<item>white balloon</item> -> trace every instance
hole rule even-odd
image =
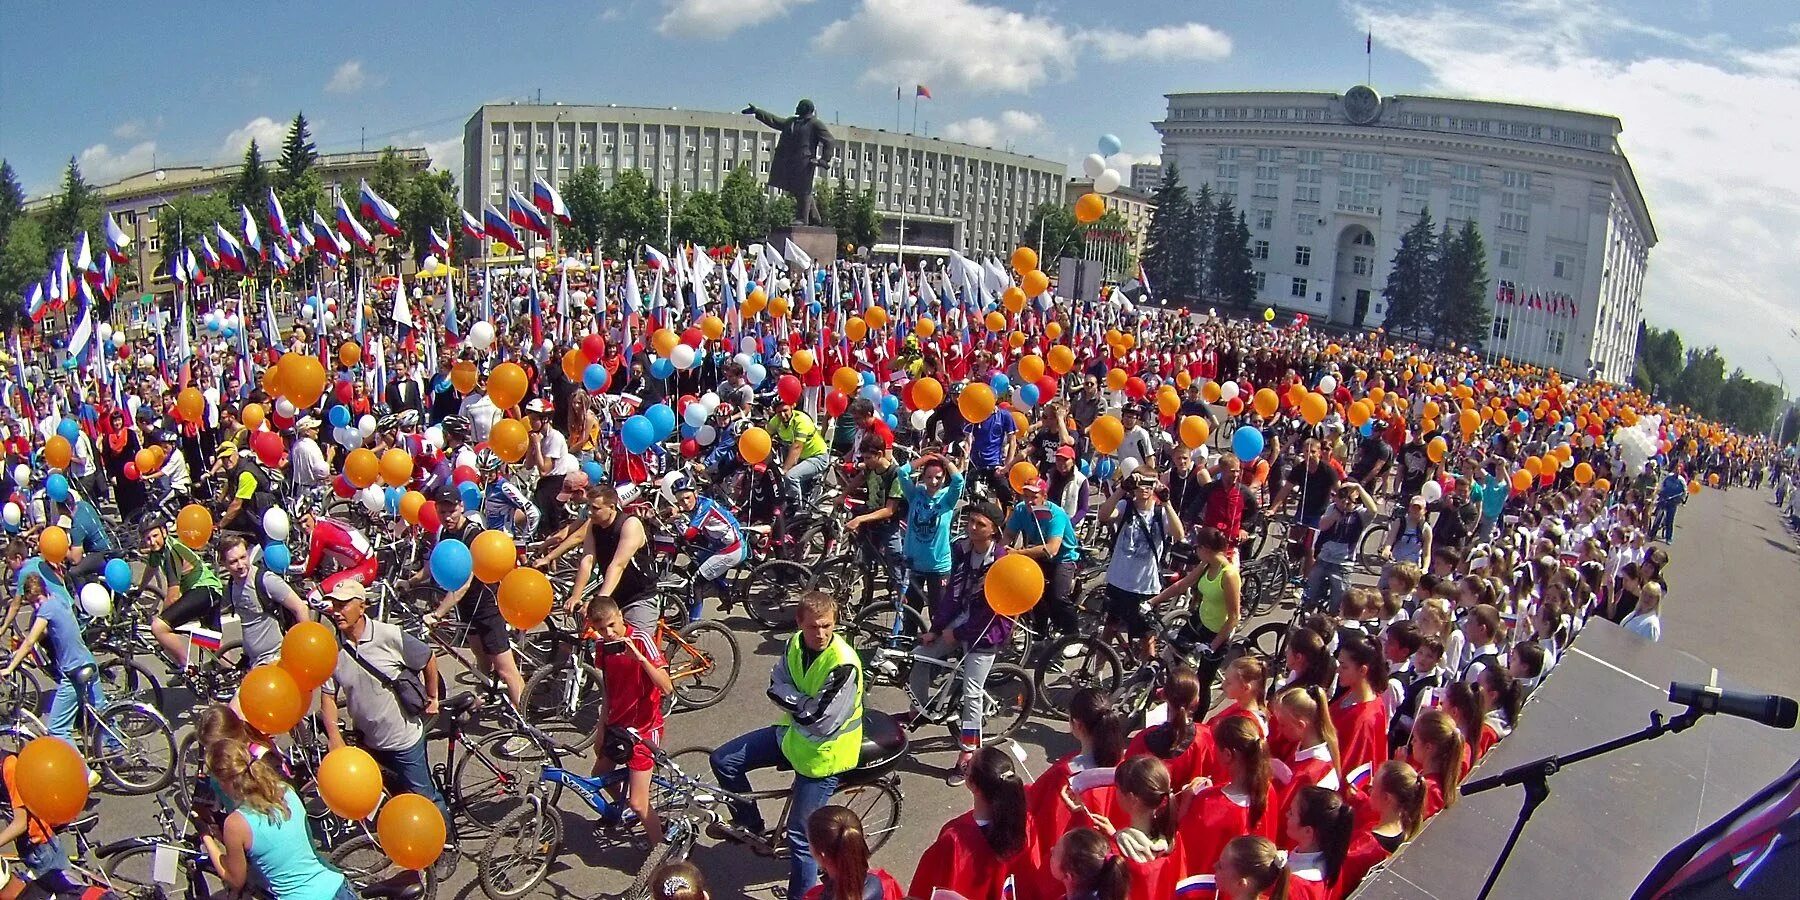
[[[356,429],[346,426],[340,426],[333,429],[333,437],[339,444],[347,449],[356,449],[362,445],[362,435]]]
[[[1321,378],[1318,386],[1320,393],[1328,395],[1334,392],[1338,386],[1338,381],[1333,375],[1326,375]]]
[[[82,613],[91,618],[106,618],[111,615],[113,604],[111,594],[104,585],[97,583],[88,583],[82,587],[78,597],[78,606]]]
[[[364,414],[357,421],[357,429],[361,436],[365,438],[373,434],[377,430],[378,422],[372,414]]]
[[[921,432],[925,429],[931,415],[931,411],[927,410],[916,410],[911,414],[910,421],[913,430]]]
[[[1430,480],[1424,484],[1421,491],[1421,495],[1427,504],[1438,502],[1442,497],[1442,486],[1438,481]]]
[[[9,502],[5,505],[3,515],[5,526],[16,528],[20,525],[22,518],[21,510],[18,504],[13,502]]]
[[[740,352],[733,357],[734,362],[738,364],[740,368],[747,370],[754,364],[754,358],[750,353]]]
[[[424,441],[431,449],[441,449],[446,446],[443,432],[441,426],[433,425],[426,429],[424,433]]]
[[[749,383],[753,386],[760,386],[767,378],[767,371],[765,367],[759,364],[753,364],[747,367],[746,376]]]
[[[102,322],[98,327],[97,332],[99,339],[104,342],[110,341],[113,333],[113,329],[110,323]]]
[[[276,399],[276,411],[282,418],[289,419],[295,418],[298,412],[298,408],[290,401],[286,397]]]
[[[684,371],[693,367],[697,361],[695,349],[685,344],[678,344],[671,351],[669,357],[671,363],[678,369]]]
[[[14,468],[13,473],[13,479],[16,485],[22,490],[28,488],[31,483],[31,471],[28,465],[21,463]]]
[[[705,447],[710,446],[717,440],[718,434],[717,429],[709,424],[700,426],[696,429],[695,440],[699,445]]]
[[[1227,402],[1239,396],[1240,392],[1240,386],[1234,381],[1227,381],[1221,385],[1221,400]]]
[[[1084,175],[1091,179],[1097,179],[1107,170],[1106,159],[1097,153],[1086,155],[1082,163]]]
[[[689,403],[683,410],[683,419],[689,427],[697,429],[706,422],[710,414],[710,410],[702,403],[698,401]]]
[[[485,351],[491,346],[495,338],[494,326],[488,321],[479,321],[472,326],[468,334],[468,341],[476,350]]]
[[[676,480],[682,477],[684,473],[678,468],[663,475],[659,480],[659,492],[666,502],[673,504],[677,501],[671,489]]]
[[[1110,194],[1117,190],[1122,184],[1122,177],[1116,169],[1108,168],[1095,178],[1093,188],[1096,193],[1103,194]]]
[[[154,367],[156,361],[154,356],[148,352],[139,357],[139,364],[141,368],[148,369]]]
[[[336,323],[336,313],[328,311],[324,314],[323,319],[325,326],[329,328],[331,326]]]
[[[373,485],[360,491],[359,496],[364,506],[370,513],[379,514],[385,510],[386,499],[384,490],[378,485]]]
[[[714,392],[708,391],[699,398],[699,403],[703,404],[710,413],[716,410],[722,399]]]
[[[1119,465],[1119,473],[1122,478],[1129,478],[1136,470],[1140,464],[1140,460],[1133,458],[1127,458]]]
[[[291,523],[288,514],[281,508],[275,507],[267,510],[263,516],[262,525],[264,533],[271,541],[280,542],[285,542],[290,535]]]
[[[112,335],[110,340],[115,349],[123,347],[126,341],[125,333],[116,330]]]
[[[753,336],[745,336],[740,341],[739,347],[741,352],[745,354],[754,354],[760,352],[761,346],[757,338]]]

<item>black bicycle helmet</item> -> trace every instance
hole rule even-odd
[[[468,418],[458,415],[454,415],[446,418],[441,422],[440,426],[445,436],[465,440],[469,438],[472,432],[472,423]]]

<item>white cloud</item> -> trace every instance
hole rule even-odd
[[[288,129],[288,123],[275,121],[267,116],[259,116],[242,127],[231,131],[222,143],[219,155],[222,160],[241,160],[251,140],[255,139],[265,162],[278,156]]]
[[[1000,124],[1010,132],[1016,134],[1034,134],[1044,131],[1046,126],[1045,120],[1041,115],[1027,111],[1015,110],[1005,110],[1000,115]]]
[[[361,60],[348,60],[338,66],[324,88],[329,93],[355,93],[370,84],[370,78],[364,70]]]
[[[1140,164],[1161,164],[1160,153],[1141,153],[1122,152],[1108,158],[1109,164],[1123,174],[1129,175],[1128,169],[1133,165]]]
[[[461,135],[457,134],[440,140],[424,140],[417,143],[426,150],[430,160],[431,168],[449,171],[456,177],[459,190],[464,179],[462,170],[464,160],[463,141]],[[417,139],[407,141],[408,145],[414,143]]]
[[[163,117],[159,115],[152,120],[134,119],[122,123],[115,127],[113,131],[114,137],[124,140],[136,140],[161,130],[164,123]]]
[[[1218,61],[1229,57],[1233,47],[1231,39],[1221,31],[1200,23],[1186,23],[1177,25],[1155,27],[1137,35],[1108,29],[1097,29],[1087,34],[1086,39],[1108,61],[1158,61],[1187,60]]]
[[[997,120],[984,117],[975,117],[949,123],[943,129],[943,138],[971,144],[991,147],[1014,144],[1021,138],[1040,135],[1046,132],[1046,123],[1041,115],[1027,111],[1009,109],[1000,113]]]
[[[1353,15],[1370,23],[1389,48],[1413,57],[1430,72],[1430,91],[1555,106],[1576,105],[1619,117],[1624,125],[1620,140],[1639,179],[1661,242],[1651,251],[1642,305],[1650,322],[1679,330],[1689,346],[1717,345],[1732,364],[1772,377],[1765,356],[1792,356],[1796,348],[1785,335],[1800,323],[1800,301],[1791,291],[1792,261],[1800,255],[1800,168],[1792,164],[1800,138],[1786,112],[1800,107],[1800,34],[1786,33],[1780,46],[1752,51],[1727,46],[1717,38],[1666,40],[1661,32],[1630,23],[1597,0],[1527,0],[1480,13],[1440,6],[1353,7]],[[1646,38],[1630,56],[1619,55],[1620,37]]]
[[[657,31],[667,37],[715,40],[724,38],[744,28],[787,15],[790,11],[815,0],[669,0],[667,11],[658,23]]]
[[[90,183],[108,183],[123,177],[148,171],[154,166],[157,144],[153,141],[143,141],[115,154],[106,143],[95,144],[84,149],[78,154],[78,162],[84,176]]]

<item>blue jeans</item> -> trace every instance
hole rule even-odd
[[[50,706],[46,726],[51,734],[73,743],[75,719],[80,709],[78,688],[73,679],[65,674],[59,678]],[[87,684],[89,702],[97,709],[105,702],[98,677]]]
[[[1655,514],[1651,531],[1653,538],[1660,534],[1662,540],[1666,543],[1672,542],[1674,525],[1677,503],[1670,501],[1659,501],[1656,505]]]
[[[448,829],[453,820],[451,811],[431,776],[427,739],[423,734],[414,745],[400,750],[368,750],[380,765],[394,773],[408,790],[420,794],[434,803],[443,815]],[[454,839],[454,828],[449,832]]]
[[[830,453],[822,453],[815,456],[797,461],[792,467],[783,473],[783,493],[785,498],[791,502],[800,502],[804,499],[811,500],[806,495],[806,488],[826,471],[830,461]]]
[[[827,804],[838,785],[837,775],[813,778],[796,773],[793,780],[785,826],[790,849],[790,872],[787,894],[788,898],[800,898],[819,881],[818,866],[811,855],[806,833],[806,822],[813,812]],[[753,770],[788,766],[780,746],[781,727],[769,726],[740,736],[722,745],[711,754],[711,768],[720,786],[734,793],[748,793],[752,788],[746,775]],[[761,815],[753,803],[735,803],[731,805],[734,824],[758,833],[764,831]]]

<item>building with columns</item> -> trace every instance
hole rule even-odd
[[[1618,140],[1623,124],[1609,115],[1468,99],[1381,95],[1360,84],[1343,93],[1234,91],[1169,94],[1166,118],[1153,124],[1163,136],[1162,160],[1173,164],[1191,192],[1205,183],[1243,209],[1250,224],[1259,301],[1349,327],[1379,327],[1386,311],[1381,296],[1400,237],[1427,207],[1438,226],[1473,222],[1485,241],[1494,323],[1486,350],[1568,372],[1620,381],[1632,373],[1647,257],[1657,238],[1643,194]]]

